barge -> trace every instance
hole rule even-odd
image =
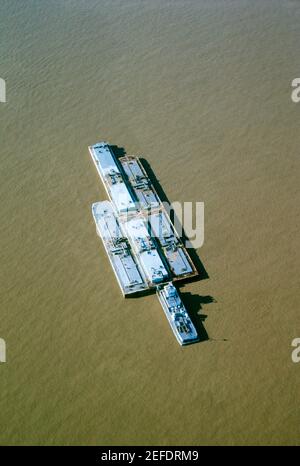
[[[132,253],[127,237],[123,235],[119,223],[112,206],[108,200],[92,204],[92,212],[96,227],[97,234],[101,238],[112,267],[122,292],[123,296],[145,291],[148,287],[145,276]]]
[[[116,157],[110,145],[106,142],[101,142],[89,147],[90,154],[110,200],[93,203],[92,208],[92,214],[95,222],[97,234],[101,238],[122,293],[124,297],[149,291],[156,290],[159,299],[178,342],[182,345],[198,341],[197,333],[181,300],[179,293],[172,282],[194,277],[198,273],[184,245],[173,224],[167,211],[144,168],[139,158],[134,156]],[[177,306],[174,315],[173,304]]]

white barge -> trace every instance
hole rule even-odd
[[[89,147],[91,156],[108,195],[110,201],[95,202],[92,206],[92,211],[97,233],[102,240],[107,254],[121,290],[124,297],[138,293],[143,293],[152,289],[156,289],[160,301],[176,337],[181,346],[198,340],[197,332],[191,321],[175,287],[171,282],[193,277],[198,273],[167,212],[138,157],[128,156],[117,158],[108,143],[101,142]]]
[[[90,152],[99,175],[110,198],[114,203],[118,212],[121,213],[137,209],[130,189],[126,183],[122,172],[116,158],[110,149],[109,145],[104,142],[102,142],[89,147]]]
[[[144,291],[148,289],[148,285],[144,274],[131,251],[128,240],[123,234],[111,204],[108,200],[92,204],[92,212],[96,227],[97,233],[102,240],[119,285],[124,296],[135,293]]]

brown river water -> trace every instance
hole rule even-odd
[[[159,0],[73,0],[29,1],[2,0],[0,7],[1,44],[0,53],[0,75],[7,83],[7,103],[0,103],[1,156],[0,173],[1,213],[0,235],[1,269],[0,337],[7,342],[7,363],[0,363],[0,444],[200,445],[205,444],[300,444],[300,365],[291,361],[291,339],[300,336],[299,247],[300,105],[291,101],[291,81],[299,76],[300,2],[295,0]],[[107,198],[88,153],[87,146],[103,139],[124,148],[128,154],[140,154],[147,160],[170,201],[203,201],[205,205],[205,242],[197,252],[207,274],[202,280],[181,286],[182,296],[191,314],[203,324],[203,342],[184,348],[178,345],[155,295],[124,301],[95,228],[90,209],[91,202]]]

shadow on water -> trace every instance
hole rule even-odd
[[[189,292],[183,292],[181,295],[182,299],[199,336],[200,342],[210,340],[208,335],[204,326],[204,322],[207,317],[206,314],[199,313],[203,305],[216,302],[212,296],[206,296],[194,295]],[[161,201],[170,204],[167,196],[154,173],[151,166],[147,160],[143,158],[139,158],[147,174]],[[197,281],[210,278],[195,249],[189,247],[188,252],[198,272],[199,275],[187,281]],[[125,148],[114,145],[111,148],[116,157],[122,157],[126,155]],[[183,228],[181,237],[184,243],[188,239]],[[174,224],[174,212],[171,211],[170,217]]]
[[[140,160],[152,183],[156,191],[162,202],[167,202],[165,203],[171,204],[168,199],[166,194],[155,175],[148,161],[142,158]],[[189,279],[189,281],[197,281],[206,279],[210,278],[206,270],[195,249],[191,248],[188,248],[188,252],[197,270],[199,275],[198,275],[192,279]],[[184,243],[188,240],[183,228],[182,229],[182,239]],[[174,223],[174,212],[171,211],[171,215],[170,216],[173,223]]]
[[[125,148],[117,146],[118,145],[110,145],[110,147],[112,150],[114,154],[117,158],[125,156],[126,154]]]

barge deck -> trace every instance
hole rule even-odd
[[[89,147],[90,154],[110,200],[97,202],[92,205],[92,213],[95,223],[97,233],[101,239],[124,297],[138,293],[143,293],[152,289],[157,291],[158,297],[178,342],[182,345],[198,341],[197,333],[181,300],[179,293],[172,282],[194,277],[199,274],[171,220],[167,210],[158,195],[139,158],[134,156],[125,156],[118,159],[114,154],[109,144],[105,142],[101,142]]]

